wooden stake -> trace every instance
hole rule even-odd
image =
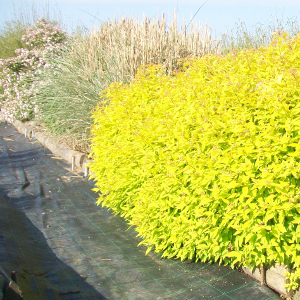
[[[72,172],[75,168],[75,156],[72,156],[72,168],[71,166]]]
[[[265,283],[265,278],[264,265],[262,265],[261,268],[261,285],[263,286]]]
[[[89,172],[89,168],[86,166],[85,165],[84,172],[84,177],[88,177]]]

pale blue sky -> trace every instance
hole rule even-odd
[[[61,1],[53,0],[34,0],[30,1],[24,0],[0,0],[0,27],[3,26],[4,21],[9,20],[13,17],[14,11],[25,11],[25,14],[31,11],[33,5],[38,11],[43,12],[49,9],[50,15],[61,15],[63,22],[69,31],[73,29],[78,25],[85,26],[88,30],[92,26],[97,28],[101,22],[105,22],[108,19],[113,20],[116,16],[119,20],[122,16],[132,17],[131,16],[137,17],[141,20],[144,15],[148,17],[157,19],[162,13],[166,14],[168,21],[172,20],[174,10],[177,10],[179,24],[181,24],[184,16],[188,24],[199,8],[203,5],[196,15],[194,19],[195,24],[203,23],[208,25],[212,30],[213,36],[218,36],[235,28],[240,21],[245,22],[249,31],[256,24],[260,23],[267,26],[278,19],[286,21],[296,19],[300,20],[300,0],[207,0],[184,0],[163,0],[159,1],[127,0],[65,0]]]

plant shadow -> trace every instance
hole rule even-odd
[[[14,207],[13,203],[15,199],[7,197],[2,189],[0,189],[0,226],[1,230],[0,237],[0,267],[8,274],[15,273],[15,279],[21,290],[25,300],[43,299],[47,300],[64,299],[107,299],[92,286],[85,281],[85,277],[75,271],[69,266],[59,259],[48,245],[43,233],[32,223],[25,213]]]

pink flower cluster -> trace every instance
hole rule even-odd
[[[51,45],[54,46],[58,44],[64,43],[66,39],[66,32],[62,30],[59,26],[49,22],[42,18],[43,19],[39,19],[35,25],[35,28],[29,28],[26,30],[26,34],[22,38],[28,46],[32,47],[36,49],[48,47]]]
[[[18,56],[13,58],[5,59],[0,59],[0,88],[2,87],[3,93],[0,93],[0,120],[11,122],[17,119],[22,121],[34,119],[38,110],[36,104],[35,97],[39,91],[39,89],[44,83],[39,80],[39,75],[47,68],[51,68],[51,61],[54,56],[58,55],[61,50],[66,46],[67,33],[59,28],[56,24],[49,22],[44,19],[39,19],[33,28],[28,28],[25,35],[21,38],[28,44],[28,49],[18,49],[15,51]]]

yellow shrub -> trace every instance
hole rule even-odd
[[[276,36],[268,47],[237,52],[233,51],[226,56],[208,55],[198,59],[185,60],[181,71],[171,76],[165,76],[162,67],[153,65],[141,68],[133,81],[128,86],[121,83],[113,84],[100,96],[108,101],[107,105],[99,104],[93,114],[94,122],[92,144],[92,156],[94,161],[90,166],[96,182],[96,191],[101,192],[98,202],[121,214],[137,231],[150,250],[154,245],[157,252],[162,251],[164,256],[205,261],[217,261],[232,265],[257,266],[276,263],[298,267],[300,232],[300,147],[299,140],[300,118],[300,88],[299,84],[300,56],[300,34],[292,40],[285,33]],[[299,277],[290,275],[295,283]]]

